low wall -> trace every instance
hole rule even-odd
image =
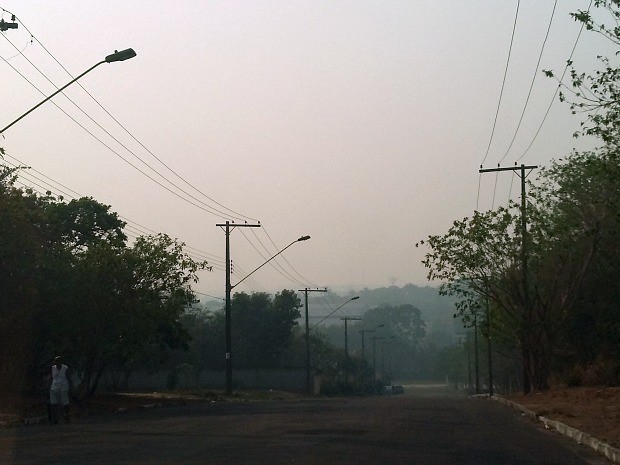
[[[179,389],[224,389],[226,384],[225,371],[204,370],[197,376],[190,370],[181,369],[174,372],[164,370],[153,373],[138,371],[131,374],[127,382],[118,383],[119,377],[117,373],[104,373],[101,382],[101,386],[110,390],[121,389],[142,391],[161,391],[172,388]],[[306,374],[305,369],[271,369],[251,370],[239,369],[233,370],[233,388],[238,389],[257,389],[264,390],[269,389],[304,392],[306,388]]]

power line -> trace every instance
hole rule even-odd
[[[72,104],[92,122],[129,153],[155,174],[179,191],[203,205],[205,209],[179,194],[157,180],[124,157],[80,123],[54,102],[55,106],[85,131],[118,157],[149,179],[183,200],[201,209],[217,216],[217,213],[223,214],[222,218],[228,218],[228,214],[201,201],[180,187],[154,168],[114,136],[71,99],[67,95],[63,94]],[[177,173],[158,157],[141,142],[91,94],[78,82],[77,84],[85,91],[87,95],[131,137],[146,151],[169,171],[194,190],[217,205],[235,214],[246,218],[250,218],[224,206],[213,199],[188,182]],[[69,76],[73,76],[31,31],[20,19],[21,24],[31,37],[31,41],[35,40],[42,48]],[[9,39],[5,38],[26,60],[33,68],[55,87],[58,88],[51,79],[15,46]],[[40,89],[15,67],[8,63],[11,68],[42,95],[46,94]],[[139,233],[143,233],[147,231],[155,232],[135,223],[138,226],[131,228]],[[288,277],[298,284],[306,284],[297,280],[278,263],[278,265]],[[285,261],[299,276],[303,278],[290,264],[285,258]],[[260,243],[266,251],[267,249],[257,236],[257,238]],[[63,190],[63,195],[71,197],[67,192]],[[213,257],[205,257],[209,260],[213,260]],[[221,258],[214,259],[223,262]],[[236,219],[243,219],[238,217],[232,217]]]
[[[314,283],[313,283],[307,279],[296,270],[284,256],[282,256],[282,258],[293,271],[296,274],[301,278],[303,282],[309,284],[313,287],[319,288],[322,287],[318,285]],[[274,247],[278,248],[265,227],[264,225],[262,229],[264,231],[267,236]],[[302,284],[303,287],[307,284]]]
[[[525,113],[528,106],[536,78],[538,74],[540,64],[547,41],[557,6],[557,0],[555,0],[553,8],[546,32],[546,34],[542,44],[537,63],[534,71],[525,103],[516,128],[511,141],[505,153],[498,163],[501,164],[510,151],[513,145],[524,118]]]
[[[4,153],[5,162],[11,166],[18,168],[29,168],[26,170],[21,170],[18,174],[19,177],[32,183],[46,192],[56,193],[60,192],[61,196],[72,200],[85,197],[72,189],[42,173],[34,168],[27,166],[24,162],[9,154]],[[215,261],[214,265],[218,265],[223,266],[224,260],[216,255],[185,245],[184,247],[193,251],[190,255],[203,255],[198,261],[202,261],[205,259],[209,261]],[[128,226],[144,235],[145,230],[148,235],[160,234],[125,217],[118,215],[122,220],[126,222],[126,227]],[[32,175],[33,172],[40,176]],[[23,183],[26,187],[30,187],[27,184]]]
[[[251,219],[250,217],[240,214],[216,201],[201,191],[183,178],[158,157],[141,142],[91,94],[83,87],[81,83],[77,83],[96,104],[117,123],[120,127],[152,156],[167,169],[183,182],[200,194],[212,202],[228,211],[229,212],[225,212],[207,204],[186,191],[151,166],[138,155],[121,142],[89,115],[76,103],[65,94],[63,94],[71,103],[96,125],[129,153],[136,158],[144,165],[172,186],[187,196],[203,205],[202,209],[216,216],[223,218],[229,218],[238,220]],[[194,203],[189,201],[162,184],[143,171],[118,153],[78,122],[65,111],[53,102],[55,106],[68,116],[83,129],[103,145],[128,164],[145,176],[170,192],[182,199],[196,206]],[[28,29],[20,19],[19,21],[37,42],[69,76],[74,77],[55,57]],[[28,62],[35,69],[53,85],[58,88],[49,77],[22,53],[22,55]],[[46,94],[42,91],[7,61],[7,64],[32,86],[43,95]],[[19,49],[5,36],[3,37],[20,53]],[[235,215],[230,215],[229,211]]]
[[[138,167],[107,144],[74,118],[73,116],[69,115],[66,111],[53,101],[50,103],[52,103],[68,117],[92,137],[126,163],[151,180],[175,196],[188,203],[206,212],[214,215],[220,217],[217,213],[221,213],[220,211],[214,209],[190,194],[188,194],[173,183],[164,177],[152,168],[150,168],[169,183],[199,203],[196,203],[184,197],[148,174]],[[42,91],[7,61],[7,64],[38,91],[43,95],[46,94]],[[225,215],[221,218],[227,218]]]
[[[273,260],[274,269],[276,265],[279,269],[280,274],[281,274],[292,282],[296,284],[305,287],[306,283],[300,281],[296,278],[290,273],[280,264],[279,260],[281,259],[285,261],[290,267],[290,264],[283,255],[279,255]],[[278,252],[279,248],[273,241],[271,241],[274,247],[275,251],[271,253],[269,250],[257,235],[255,231],[251,231],[256,239],[261,245],[266,252],[270,255]],[[270,236],[265,231],[268,237]],[[264,227],[260,229],[264,229]]]
[[[481,164],[483,165],[489,153],[495,130],[501,105],[505,84],[509,66],[510,60],[514,39],[517,22],[520,3],[520,0],[517,0],[517,5],[513,27],[511,38],[510,45],[503,78],[498,102],[494,120],[491,134],[485,155]]]
[[[529,145],[522,154],[517,160],[517,162],[521,160],[527,154],[537,138],[544,124],[552,106],[555,102],[558,94],[563,82],[565,76],[571,63],[572,57],[575,51],[585,25],[586,24],[582,23],[578,34],[565,67],[554,94],[550,102],[538,128],[533,137]],[[591,0],[589,4],[587,12],[589,12],[593,4],[593,0]]]

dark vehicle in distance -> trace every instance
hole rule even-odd
[[[383,386],[382,393],[384,395],[391,395],[404,394],[404,389],[402,385],[386,385],[388,386]]]
[[[404,394],[404,387],[401,385],[393,385],[391,390],[391,394],[394,395],[400,394]]]

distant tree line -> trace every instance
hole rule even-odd
[[[620,382],[620,287],[618,281],[620,265],[620,69],[609,58],[600,57],[601,69],[590,76],[571,68],[571,85],[562,85],[561,100],[569,102],[574,113],[584,113],[587,117],[576,136],[588,135],[598,137],[602,144],[596,150],[572,153],[540,170],[536,180],[527,184],[527,235],[523,238],[521,224],[522,212],[520,203],[514,203],[456,221],[446,234],[433,236],[419,243],[430,248],[423,262],[429,269],[428,278],[442,282],[441,293],[458,297],[458,315],[470,326],[477,320],[482,334],[490,334],[496,346],[511,357],[518,353],[522,387],[525,392],[547,389],[553,379],[574,384],[587,382],[608,384]],[[603,35],[616,46],[620,46],[620,30],[597,23],[589,12],[581,11],[572,15],[589,29]],[[618,22],[620,18],[620,0],[601,0],[593,2]],[[527,269],[523,267],[522,244],[525,239],[527,254]],[[547,75],[553,78],[555,73],[547,71]]]

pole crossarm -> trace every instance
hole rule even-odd
[[[482,166],[479,170],[479,173],[495,172],[504,171],[513,171],[530,170],[538,168],[538,166],[536,165],[518,165],[520,166],[514,165],[516,166],[507,167],[503,167],[491,168],[483,169]]]

